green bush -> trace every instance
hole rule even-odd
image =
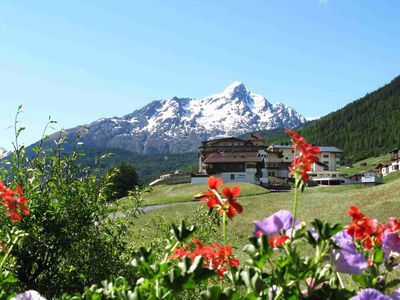
[[[76,150],[67,155],[63,151],[64,140],[61,135],[53,149],[43,149],[40,144],[34,148],[34,155],[26,156],[24,146],[18,145],[18,136],[25,128],[17,128],[17,117],[14,129],[16,133],[15,149],[8,166],[0,176],[1,180],[6,182],[10,186],[20,185],[29,201],[30,214],[15,226],[28,234],[21,246],[13,251],[13,263],[9,265],[20,281],[21,289],[36,289],[49,298],[66,292],[73,293],[92,283],[99,283],[110,274],[122,275],[126,274],[127,251],[128,245],[123,238],[129,224],[121,224],[120,219],[111,220],[109,208],[107,207],[105,190],[107,179],[97,176],[95,169],[86,168],[82,169],[77,162],[80,155]],[[121,212],[135,215],[139,210],[134,209],[129,212]],[[2,230],[7,231],[6,224],[2,222]],[[76,140],[76,149],[79,142]]]

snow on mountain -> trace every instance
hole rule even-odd
[[[1,147],[0,148],[0,159],[7,155],[8,153],[9,152],[5,149]]]
[[[197,151],[201,141],[210,137],[223,136],[235,136],[254,131],[278,128],[291,128],[299,126],[307,120],[291,107],[281,103],[271,104],[263,96],[250,92],[243,83],[234,82],[222,92],[202,99],[179,98],[175,97],[171,99],[155,101],[121,118],[113,118],[101,119],[90,124],[88,131],[84,138],[86,143],[100,147],[118,147],[141,153],[164,152],[178,152]]]

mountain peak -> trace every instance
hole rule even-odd
[[[225,89],[222,94],[226,95],[227,96],[232,99],[238,97],[242,95],[246,95],[250,92],[249,91],[245,85],[241,82],[237,81],[235,81],[226,88]]]

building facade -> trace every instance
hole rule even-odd
[[[225,181],[239,181],[257,183],[268,183],[268,172],[266,166],[266,161],[267,153],[264,139],[256,135],[252,135],[249,140],[232,137],[203,141],[199,154],[199,173],[219,176]]]

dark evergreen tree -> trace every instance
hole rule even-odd
[[[129,191],[139,184],[138,176],[134,167],[124,163],[122,163],[117,166],[111,169],[107,174],[108,181],[106,190],[107,198],[110,201],[118,199],[127,196]]]

